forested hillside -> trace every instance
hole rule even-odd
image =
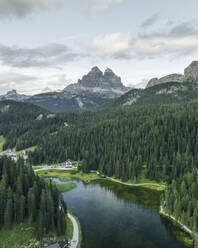
[[[16,164],[11,159],[5,158],[0,158],[0,204],[1,208],[0,215],[0,228],[5,228],[10,229],[13,223],[22,223],[25,221],[36,225],[36,237],[41,238],[44,236],[50,231],[56,231],[58,235],[65,234],[66,230],[66,223],[65,218],[66,210],[66,206],[59,193],[55,185],[49,184],[42,179],[35,175],[31,167],[24,165],[23,160],[19,160]]]
[[[97,170],[109,176],[115,176],[124,180],[137,179],[144,170],[147,178],[171,182],[171,180],[191,170],[196,165],[197,157],[198,141],[197,137],[198,133],[198,102],[181,105],[178,105],[145,107],[126,111],[125,115],[117,113],[117,116],[112,119],[99,122],[87,127],[72,127],[65,130],[57,135],[43,139],[39,149],[30,155],[30,163],[37,164],[44,162],[50,163],[59,161],[63,161],[68,157],[78,160],[83,160],[83,171]]]
[[[15,101],[0,101],[0,135],[2,135],[7,139],[2,149],[12,148],[16,147],[16,150],[19,150],[34,146],[45,136],[55,132],[62,126],[64,125],[64,121],[59,118],[57,120],[56,116],[51,114],[47,111],[39,107],[35,106],[31,104],[14,102]]]
[[[197,204],[197,196],[193,193],[198,183],[196,175],[197,174],[198,132],[198,102],[194,102],[183,104],[157,105],[115,108],[107,108],[96,111],[76,112],[69,112],[57,114],[51,118],[44,117],[40,120],[35,119],[36,113],[32,121],[22,122],[14,129],[9,131],[12,136],[5,136],[10,138],[9,142],[16,143],[17,147],[29,147],[32,139],[38,148],[29,154],[29,163],[36,165],[43,163],[49,163],[62,162],[69,158],[83,161],[82,169],[85,173],[91,170],[98,170],[103,174],[121,179],[125,181],[131,180],[136,181],[142,177],[157,181],[163,181],[170,184],[165,196],[166,202],[165,208],[171,213],[177,216],[182,216],[182,220],[191,227],[197,226],[197,217],[195,205]],[[189,177],[193,183],[193,186],[189,186]],[[192,200],[188,199],[190,194]],[[15,129],[16,133],[12,133]],[[17,141],[14,141],[15,136]]]
[[[170,214],[175,216],[177,220],[181,221],[183,223],[189,227],[193,232],[197,232],[198,228],[198,208],[197,210],[198,202],[198,196],[197,192],[198,184],[198,173],[197,169],[194,168],[191,172],[184,175],[180,175],[179,177],[172,181],[172,182],[165,193],[164,202],[164,207],[166,211]]]
[[[198,123],[198,101],[180,105],[165,105],[131,108],[118,109],[111,112],[105,111],[104,120],[100,119],[96,122],[91,122],[92,124],[86,125],[87,119],[92,118],[92,115],[83,117],[83,113],[81,113],[82,122],[81,125],[72,126],[52,137],[47,137],[39,144],[39,148],[34,152],[30,154],[30,162],[33,164],[61,162],[68,158],[83,161],[82,169],[85,173],[91,170],[99,170],[100,173],[127,181],[130,180],[136,181],[142,177],[161,182],[164,181],[169,185],[164,198],[166,211],[171,214],[194,230],[197,230],[198,224],[198,219],[197,206],[198,200],[196,191],[198,184]],[[109,120],[107,117],[109,113]],[[83,126],[83,120],[85,121]]]

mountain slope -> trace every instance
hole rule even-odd
[[[119,98],[114,100],[110,103],[105,106],[111,107],[126,106],[139,106],[151,104],[164,104],[179,103],[183,103],[191,101],[196,100],[198,99],[198,85],[196,80],[191,81],[193,82],[186,81],[185,83],[180,83],[172,82],[156,85],[152,87],[149,87],[145,89],[134,89],[128,92]]]
[[[0,135],[2,135],[6,138],[6,142],[4,146],[4,149],[9,148],[7,147],[12,148],[16,145],[18,138],[26,134],[27,136],[25,140],[24,138],[24,142],[28,142],[28,138],[30,140],[30,144],[26,144],[28,145],[27,147],[34,145],[38,137],[35,134],[35,137],[31,137],[34,135],[28,137],[28,132],[32,132],[32,134],[34,130],[33,127],[33,122],[35,126],[36,129],[36,123],[38,123],[37,119],[45,119],[49,113],[48,111],[41,108],[37,106],[27,103],[16,102],[9,100],[5,100],[7,101],[0,101]],[[40,126],[39,129],[43,129]]]

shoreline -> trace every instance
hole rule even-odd
[[[166,217],[177,224],[186,232],[192,236],[193,233],[191,229],[190,229],[180,221],[179,220],[175,220],[177,219],[172,215],[169,215],[169,214],[165,212],[163,207],[161,204],[159,213],[165,217]]]
[[[189,236],[185,236],[185,234],[179,236],[176,233],[175,235],[177,238],[179,240],[186,245],[193,248],[194,246],[193,231],[187,226],[180,221],[176,219],[173,215],[170,215],[167,213],[165,211],[162,204],[161,203],[159,213],[162,217],[167,219],[168,221],[172,222],[172,225],[175,225],[184,233]]]
[[[117,179],[115,179],[111,177],[106,176],[101,174],[97,171],[92,171],[90,172],[95,172],[96,174],[105,177],[103,178],[117,183],[119,183],[127,186],[138,187],[150,188],[145,186],[152,186],[161,188],[162,189],[158,189],[154,188],[156,189],[153,188],[153,190],[161,191],[165,190],[166,186],[166,185],[154,183],[136,183],[138,184],[132,183],[126,183],[121,181]]]
[[[154,186],[161,187],[165,189],[166,187],[166,185],[162,185],[155,183],[140,183],[134,184],[130,183],[126,183],[110,177],[106,177],[106,179],[119,183],[127,186],[138,187],[150,186]]]
[[[142,187],[146,188],[151,189],[151,188],[145,186],[150,186],[159,187],[158,189],[156,188],[152,188],[152,190],[160,191],[164,191],[165,190],[167,186],[162,184],[152,183],[139,183],[135,184],[131,183],[126,183],[116,179],[100,174],[98,171],[89,171],[92,173],[96,173],[96,174],[101,176],[105,178],[102,178],[116,183],[118,183],[126,186],[137,187]],[[159,214],[167,218],[171,221],[178,225],[181,229],[182,230],[184,231],[192,237],[193,232],[185,225],[179,221],[176,220],[175,217],[166,213],[163,208],[163,206],[162,204],[160,205]],[[58,171],[59,170],[61,170],[57,168],[52,168]],[[45,169],[41,169],[44,170],[48,170],[46,167]]]

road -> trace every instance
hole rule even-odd
[[[71,242],[71,246],[69,247],[73,248],[76,248],[78,244],[79,240],[79,231],[77,222],[74,217],[70,214],[68,212],[68,216],[71,221],[72,221],[73,225],[73,236]]]
[[[115,182],[129,186],[138,186],[136,187],[140,186],[144,186],[148,185],[153,186],[158,186],[166,188],[166,186],[164,185],[152,183],[140,183],[134,184],[122,182],[113,178],[109,177],[105,177],[108,179]]]

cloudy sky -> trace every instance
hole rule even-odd
[[[43,88],[61,89],[70,83],[74,83],[94,66],[98,66],[103,70],[107,67],[112,68],[121,77],[124,84],[129,85],[145,84],[151,77],[160,77],[172,73],[183,73],[184,68],[193,60],[198,60],[198,19],[197,15],[198,1],[194,0],[185,1],[175,0],[92,0],[0,0],[0,95],[11,89],[16,89],[21,93],[32,94],[41,92]]]

